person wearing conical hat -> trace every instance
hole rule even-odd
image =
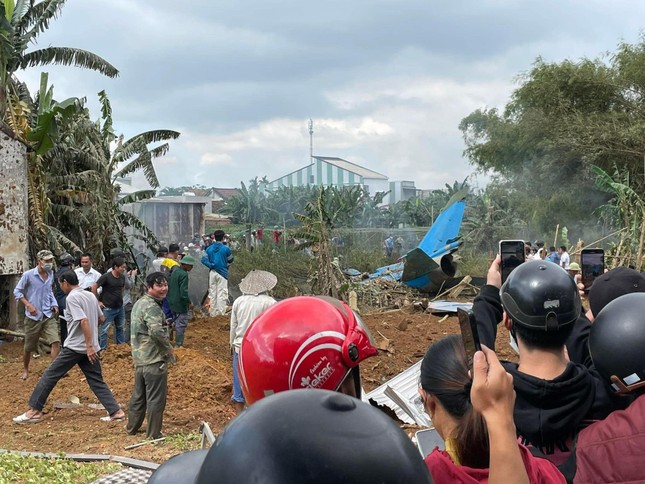
[[[243,295],[239,297],[234,301],[231,312],[230,333],[230,344],[233,356],[233,394],[231,399],[238,414],[245,408],[245,402],[240,383],[238,372],[238,356],[244,334],[249,326],[259,315],[276,302],[274,298],[266,294],[277,284],[277,277],[270,272],[259,270],[252,270],[240,281],[239,288]]]

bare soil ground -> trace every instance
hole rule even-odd
[[[0,448],[27,451],[110,454],[160,462],[186,449],[181,447],[182,435],[193,434],[192,444],[201,421],[207,421],[216,434],[236,415],[229,401],[232,390],[231,360],[228,343],[229,317],[196,318],[189,325],[184,348],[177,349],[178,363],[170,369],[168,402],[165,413],[163,432],[168,436],[179,436],[160,443],[126,451],[123,447],[143,441],[146,435],[129,436],[124,431],[124,422],[103,423],[99,419],[106,411],[89,408],[87,404],[98,403],[79,370],[75,368],[56,386],[47,403],[45,419],[37,424],[19,425],[12,423],[11,418],[27,410],[27,401],[37,381],[51,360],[47,355],[32,361],[30,378],[24,383],[21,379],[22,343],[17,341],[0,345]],[[408,312],[403,310],[364,315],[364,320],[379,343],[385,338],[391,340],[388,349],[360,365],[364,388],[368,391],[375,388],[422,358],[428,346],[445,335],[459,333],[456,315],[444,318],[419,312]],[[110,345],[102,361],[104,378],[123,407],[127,407],[133,383],[133,370],[129,345]],[[497,343],[498,353],[501,359],[512,359],[506,331],[501,331]],[[67,402],[72,395],[78,397],[83,405],[76,408],[55,409],[54,403]]]

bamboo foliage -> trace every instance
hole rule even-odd
[[[597,177],[597,187],[613,196],[609,203],[600,207],[600,214],[620,229],[618,241],[613,245],[611,253],[613,257],[613,267],[633,265],[636,270],[642,270],[644,261],[643,253],[645,249],[645,200],[641,194],[632,188],[633,183],[628,172],[619,170],[614,164],[613,175],[609,174],[598,166],[592,167]]]

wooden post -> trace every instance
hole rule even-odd
[[[559,229],[559,224],[557,224],[555,234],[553,246],[557,248],[556,249],[558,248],[557,240]]]

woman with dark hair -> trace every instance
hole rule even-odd
[[[445,442],[445,452],[436,448],[424,459],[435,483],[517,482],[546,483],[565,482],[564,478],[553,464],[546,460],[533,457],[528,450],[517,442],[513,420],[514,392],[512,388],[512,380],[502,367],[492,350],[483,346],[483,352],[476,352],[474,360],[474,383],[470,376],[465,351],[461,338],[453,334],[431,345],[424,357],[421,368],[419,393],[435,428]],[[498,480],[503,475],[506,479]],[[487,423],[491,429],[489,433]]]

